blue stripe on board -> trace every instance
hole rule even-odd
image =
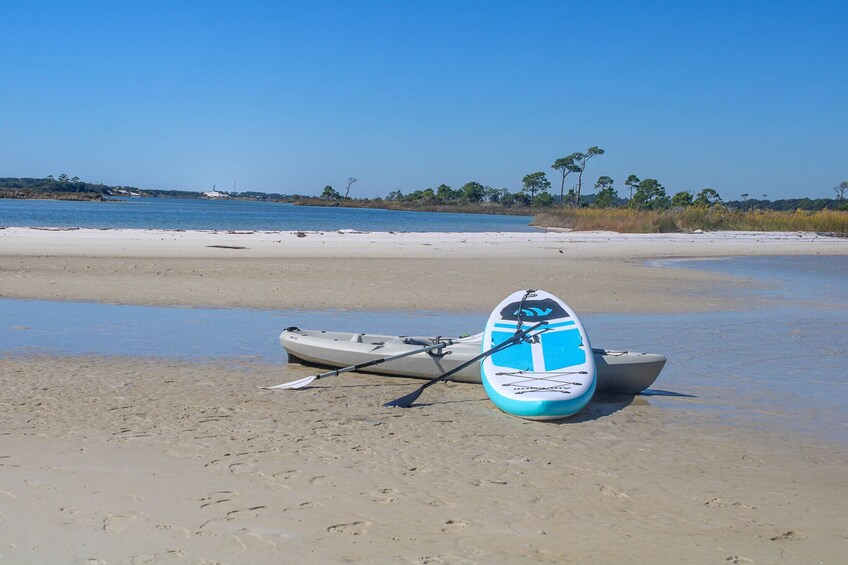
[[[533,364],[531,345],[525,342],[521,342],[493,354],[492,359],[493,363],[498,366],[511,368],[519,370],[532,370]],[[490,346],[494,347],[506,341],[514,335],[507,332],[492,332],[491,337],[492,342]]]
[[[582,345],[582,339],[580,333],[576,331],[561,331],[543,334],[541,337],[545,367],[545,371],[552,371],[573,366],[580,365],[586,362],[586,354],[584,350],[579,347]]]

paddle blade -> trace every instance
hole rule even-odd
[[[392,407],[409,408],[420,396],[425,388],[419,388],[411,393],[402,397],[386,403],[382,406],[387,407]]]
[[[267,387],[259,387],[266,390],[283,389],[298,389],[306,386],[315,380],[318,376],[310,376],[301,379],[273,386]]]

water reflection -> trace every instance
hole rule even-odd
[[[281,330],[289,326],[391,334],[456,335],[471,333],[485,323],[486,314],[451,314],[424,312],[371,311],[367,312],[332,310],[308,311],[302,310],[282,311],[157,307],[29,300],[0,299],[0,354],[42,353],[80,355],[85,354],[199,358],[246,357],[271,362],[283,362],[286,358],[277,338]]]

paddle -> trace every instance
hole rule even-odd
[[[529,333],[548,322],[542,321],[525,330],[518,330],[513,336],[470,360],[449,371],[429,381],[411,393],[402,397],[384,404],[385,407],[395,407],[408,408],[416,401],[426,388],[438,382],[446,379],[469,366],[491,355],[518,343],[527,338]]]
[[[315,380],[330,376],[336,376],[343,372],[354,371],[381,364],[386,362],[421,353],[443,348],[455,343],[460,340],[446,340],[436,344],[386,357],[341,368],[286,383],[268,387],[258,387],[266,390],[281,389],[297,389],[306,386]]]

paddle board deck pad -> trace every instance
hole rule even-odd
[[[580,320],[571,308],[561,300],[547,292],[539,290],[522,291],[513,293],[499,304],[488,319],[483,335],[483,351],[487,350],[510,339],[518,330],[527,329],[540,322],[545,324],[530,333],[530,339],[508,347],[484,359],[481,365],[481,379],[487,393],[495,405],[504,412],[528,419],[543,420],[561,419],[577,413],[589,402],[596,388],[596,366],[587,334]]]

